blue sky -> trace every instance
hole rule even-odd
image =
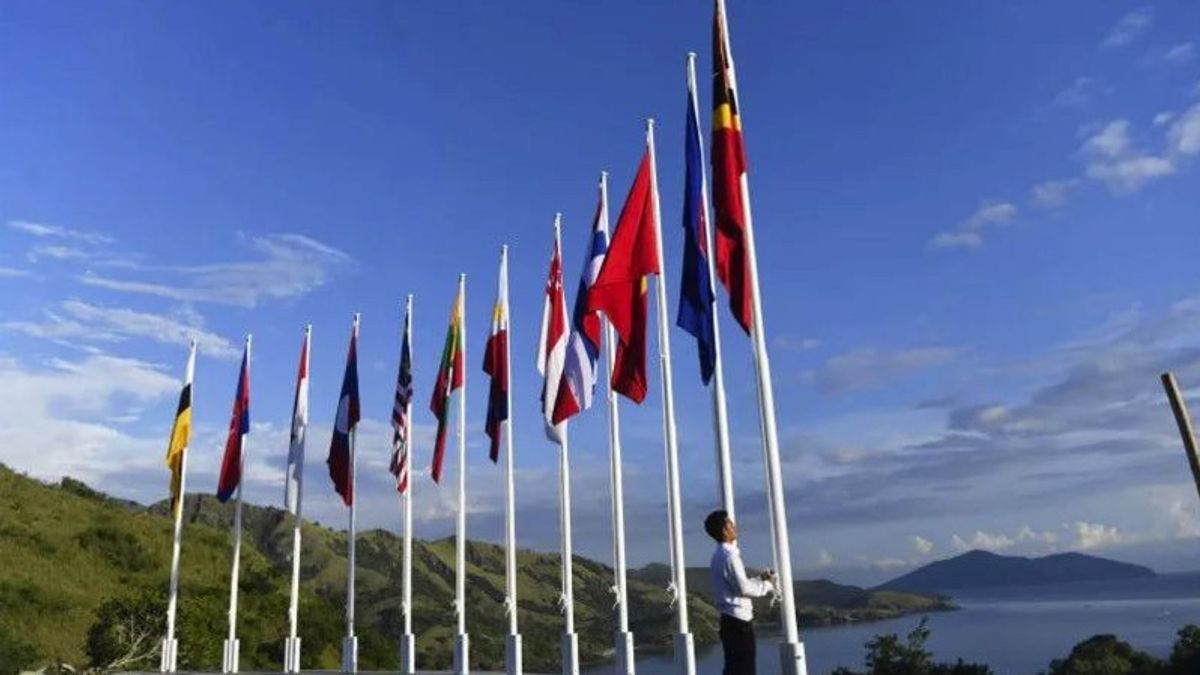
[[[612,210],[618,210],[641,153],[643,118],[657,117],[669,298],[677,301],[685,52],[700,53],[702,100],[707,101],[711,10],[707,2],[517,3],[64,3],[6,2],[0,14],[0,461],[50,480],[67,473],[142,502],[166,496],[163,455],[188,334],[200,335],[191,489],[213,490],[243,334],[255,334],[247,500],[279,504],[294,367],[304,322],[315,324],[307,510],[323,523],[344,523],[323,465],[352,312],[361,311],[364,423],[360,436],[360,523],[396,528],[401,513],[386,484],[387,432],[404,294],[416,293],[415,360],[424,467],[432,417],[424,411],[458,272],[468,273],[471,535],[500,540],[501,485],[482,436],[486,382],[478,371],[500,243],[510,243],[520,544],[549,551],[556,547],[555,450],[541,434],[534,356],[554,211],[564,212],[568,289],[574,289],[600,169],[610,170]],[[869,582],[972,546],[1025,555],[1080,548],[1175,569],[1197,567],[1198,503],[1156,375],[1171,367],[1188,387],[1200,386],[1200,287],[1194,271],[1200,193],[1200,6],[1186,2],[797,3],[731,2],[730,22],[741,91],[796,563],[802,574]],[[667,559],[657,377],[644,410],[623,406],[632,562]],[[673,329],[689,558],[700,563],[709,550],[698,521],[716,500],[707,399],[686,333]],[[749,347],[723,312],[741,524],[748,558],[764,561],[767,542]],[[609,558],[605,416],[599,408],[572,426],[578,552]],[[417,481],[419,536],[449,534],[454,493]]]

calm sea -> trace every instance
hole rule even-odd
[[[1051,659],[1065,656],[1076,643],[1095,634],[1113,633],[1140,649],[1162,657],[1169,653],[1179,627],[1189,623],[1200,624],[1200,573],[1164,576],[1131,582],[1096,582],[1012,589],[955,596],[962,610],[929,615],[929,626],[933,633],[928,644],[939,660],[952,661],[958,658],[989,664],[998,675],[1035,675],[1047,667]],[[863,668],[864,643],[879,633],[908,633],[921,619],[913,616],[889,621],[858,625],[807,630],[803,632],[811,675],[824,675],[840,665]],[[759,640],[759,672],[764,674],[777,672],[777,639],[765,636]],[[722,671],[720,646],[697,653],[698,675],[717,675]],[[668,675],[671,671],[671,658],[654,656],[638,660],[638,672],[642,675]],[[588,670],[589,675],[612,672],[610,666]]]

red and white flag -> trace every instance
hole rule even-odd
[[[538,371],[544,378],[541,398],[546,432],[549,439],[561,445],[564,441],[566,422],[553,423],[554,415],[566,358],[569,322],[565,298],[559,225],[559,220],[556,215],[554,246],[545,291],[545,300],[538,348],[537,363]]]
[[[393,438],[392,442],[393,450],[389,468],[394,477],[397,491],[402,494],[406,492],[409,483],[411,434],[409,415],[409,408],[413,392],[410,338],[411,334],[411,315],[406,312],[399,367],[392,416]]]

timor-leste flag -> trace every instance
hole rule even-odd
[[[351,446],[351,437],[360,419],[360,405],[357,360],[358,315],[354,320],[343,379],[327,461],[328,471],[336,491],[342,498],[345,505],[352,506],[354,497],[353,472],[353,450]]]
[[[228,501],[240,484],[242,478],[243,456],[243,444],[245,435],[250,432],[249,358],[250,354],[248,338],[242,360],[226,443],[218,480],[217,498],[223,503]]]
[[[192,409],[192,394],[196,352],[194,342],[190,349],[185,371],[185,375],[173,423],[166,456],[166,463],[171,472],[170,489],[171,511],[175,514],[182,503],[182,488],[185,454],[190,441]]]
[[[462,387],[464,382],[462,339],[462,298],[461,289],[455,298],[438,371],[434,386],[430,407],[437,420],[437,426],[431,472],[434,482],[440,482],[444,467],[445,446],[451,398],[454,392]]]
[[[490,378],[485,430],[490,440],[489,457],[494,462],[498,462],[500,445],[504,424],[509,418],[508,402],[509,380],[508,345],[509,322],[506,278],[507,257],[502,262],[497,298],[492,310],[491,328],[485,349],[483,364],[483,370]]]
[[[619,337],[611,383],[612,388],[637,403],[643,402],[648,389],[646,372],[648,275],[659,273],[650,157],[648,148],[641,161],[634,182],[623,207],[602,266],[589,294],[588,309],[603,311]]]
[[[747,168],[736,87],[736,78],[730,47],[723,0],[716,0],[713,33],[713,66],[712,165],[713,203],[715,214],[715,269],[718,277],[729,293],[732,313],[745,331],[750,332],[753,308],[751,283],[746,235],[747,226],[744,205],[747,196],[744,191]]]

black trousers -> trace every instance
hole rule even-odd
[[[723,675],[756,675],[756,647],[755,636],[752,622],[744,621],[728,615],[722,614],[720,618],[720,626],[719,633],[724,652],[724,664]]]

